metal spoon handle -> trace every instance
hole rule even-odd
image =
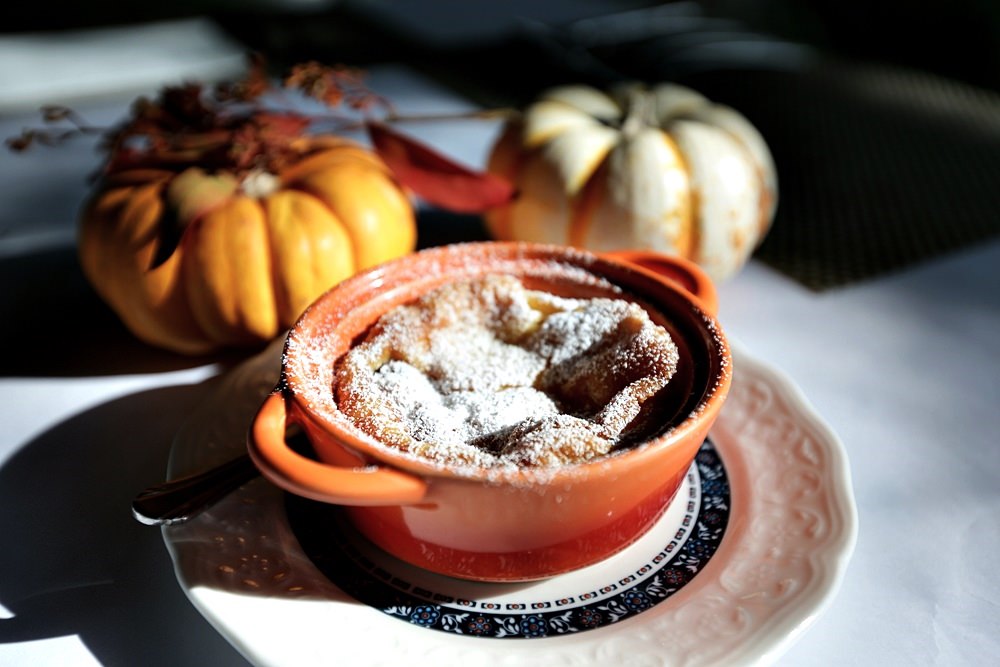
[[[137,495],[132,504],[133,515],[139,522],[149,525],[168,525],[186,521],[259,474],[249,456],[244,454],[228,462],[201,473],[173,480],[148,488]]]

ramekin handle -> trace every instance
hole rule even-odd
[[[604,257],[618,261],[628,263],[656,274],[658,278],[680,287],[692,295],[705,311],[714,317],[718,310],[718,298],[716,288],[711,278],[695,263],[686,259],[653,251],[637,250],[624,250],[601,253]]]
[[[267,397],[255,416],[248,437],[249,455],[265,477],[278,486],[295,494],[327,503],[358,506],[378,506],[412,504],[420,501],[427,492],[427,483],[420,478],[405,472],[382,466],[352,467],[340,467],[319,462],[301,455],[290,448],[285,438],[288,416],[285,396],[278,389]]]

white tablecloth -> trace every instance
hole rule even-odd
[[[994,562],[1000,547],[1000,383],[1000,243],[991,242],[866,283],[817,295],[755,261],[721,288],[721,322],[753,355],[790,375],[844,443],[850,460],[860,520],[858,545],[838,597],[780,661],[781,665],[1000,665],[1000,580]],[[133,523],[127,505],[136,490],[162,480],[173,432],[223,368],[172,357],[135,344],[89,290],[75,265],[73,218],[86,191],[85,176],[99,161],[86,141],[18,156],[0,154],[0,298],[6,371],[0,378],[0,664],[21,667],[45,665],[240,665],[246,662],[190,605],[176,582],[159,531]],[[406,111],[449,111],[467,107],[464,102],[402,69],[377,70],[372,82]],[[426,124],[409,130],[444,151],[471,164],[481,164],[496,127],[468,122],[459,126]],[[123,113],[131,94],[78,103],[93,120],[106,123]],[[31,114],[10,111],[0,118],[0,132],[7,137],[34,120]]]

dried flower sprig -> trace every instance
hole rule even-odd
[[[366,87],[364,83],[364,74],[361,70],[340,65],[326,66],[313,60],[306,63],[293,66],[291,72],[283,79],[284,88],[299,90],[308,97],[315,99],[331,107],[336,107],[343,104],[354,110],[365,111],[378,106],[390,113],[395,113],[392,104],[386,99]]]
[[[46,107],[41,113],[47,124],[69,123],[69,127],[25,129],[21,135],[7,140],[8,148],[21,152],[36,144],[55,145],[79,135],[99,135],[108,157],[99,175],[108,175],[130,169],[160,169],[178,172],[194,166],[209,170],[227,170],[239,176],[258,171],[277,173],[302,155],[294,140],[309,130],[340,132],[367,129],[374,148],[403,183],[432,203],[460,212],[476,212],[504,203],[514,195],[512,187],[494,175],[472,171],[389,127],[393,122],[507,117],[512,111],[501,109],[458,114],[407,116],[398,113],[390,101],[366,87],[364,71],[340,65],[325,65],[314,61],[296,65],[275,84],[262,57],[253,55],[246,75],[240,80],[218,84],[209,90],[197,81],[163,88],[156,99],[140,98],[133,103],[128,120],[116,128],[94,128],[68,107]],[[286,98],[289,92],[320,102],[327,110],[321,114],[307,114]],[[345,107],[350,113],[335,113]]]
[[[21,135],[7,139],[6,144],[12,150],[18,152],[24,151],[35,143],[50,146],[55,146],[77,135],[101,135],[106,132],[106,128],[91,126],[78,114],[68,107],[51,105],[42,107],[40,111],[43,122],[51,123],[67,122],[71,125],[67,128],[46,128],[42,129],[32,128],[23,130]]]

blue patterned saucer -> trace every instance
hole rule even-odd
[[[488,584],[460,581],[412,567],[382,552],[356,533],[334,507],[289,495],[287,502],[288,520],[304,552],[331,582],[356,599],[390,616],[424,628],[460,635],[512,639],[536,638],[592,630],[628,619],[655,607],[679,591],[703,569],[715,553],[724,536],[730,508],[729,486],[724,465],[711,442],[706,440],[671,506],[650,532],[626,550],[603,563],[544,581],[527,584]]]
[[[367,667],[416,663],[448,667],[549,667],[560,664],[593,667],[609,664],[713,666],[770,664],[818,617],[839,587],[857,536],[857,515],[844,448],[791,382],[734,345],[734,379],[729,399],[672,504],[649,532],[625,550],[595,565],[538,582],[499,584],[468,582],[436,575],[394,559],[367,543],[342,521],[340,530],[318,534],[302,528],[323,513],[328,526],[339,519],[330,507],[291,497],[261,479],[254,480],[188,523],[163,528],[179,583],[197,609],[253,664],[280,667],[339,664]],[[281,348],[279,343],[223,375],[177,436],[167,477],[177,477],[227,460],[243,449],[246,425],[277,377]]]

